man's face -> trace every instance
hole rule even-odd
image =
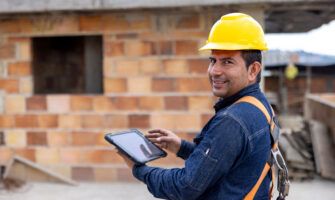
[[[212,87],[212,91],[215,96],[225,98],[231,96],[250,84],[248,77],[248,71],[245,63],[241,55],[241,51],[212,50],[210,58],[210,63],[208,69],[209,80]]]

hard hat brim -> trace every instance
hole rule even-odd
[[[199,49],[199,51],[206,50],[259,50],[264,51],[268,50],[268,47],[265,45],[259,46],[261,45],[256,45],[259,47],[255,48],[255,45],[241,45],[233,43],[212,43],[210,42],[208,43]]]

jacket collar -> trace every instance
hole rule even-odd
[[[219,112],[218,111],[231,105],[236,101],[242,97],[244,96],[248,96],[252,94],[253,93],[260,92],[259,83],[255,83],[253,84],[248,86],[244,88],[235,94],[229,97],[225,98],[220,98],[216,104],[214,106],[215,112]]]

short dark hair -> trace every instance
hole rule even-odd
[[[241,55],[246,64],[247,70],[251,64],[257,61],[258,62],[261,64],[262,64],[262,54],[260,50],[242,50],[241,53]],[[257,78],[256,80],[258,84],[261,80],[261,75],[262,69],[257,76]]]

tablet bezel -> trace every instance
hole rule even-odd
[[[167,155],[167,153],[162,149],[156,145],[144,136],[139,130],[135,129],[132,129],[124,131],[111,133],[107,133],[104,138],[107,141],[113,145],[122,153],[132,160],[134,162],[137,164],[144,164],[151,161],[155,160],[159,158],[166,157]],[[154,146],[160,151],[160,154],[153,157],[144,161],[141,161],[129,152],[125,147],[121,146],[115,142],[114,143],[113,137],[116,136],[124,134],[129,134],[132,133],[136,133],[137,135],[153,145]],[[124,146],[126,146],[125,144]]]

